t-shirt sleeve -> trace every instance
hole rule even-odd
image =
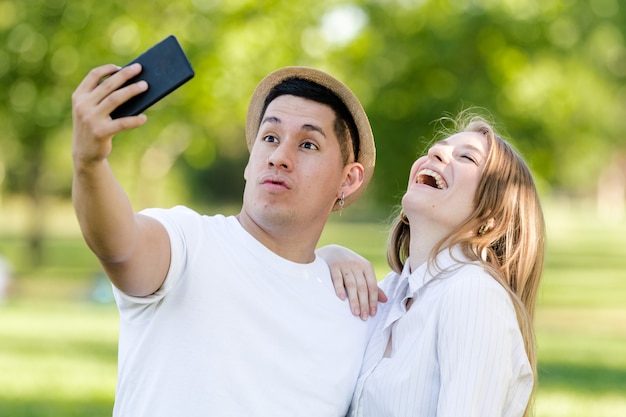
[[[188,231],[193,230],[198,231],[199,227],[193,224],[198,221],[200,217],[197,213],[190,209],[182,206],[177,206],[170,209],[151,208],[140,211],[141,214],[151,217],[160,222],[167,231],[170,241],[171,256],[167,275],[162,285],[155,293],[142,297],[131,296],[122,292],[114,287],[114,294],[117,302],[120,309],[134,304],[145,305],[154,303],[162,299],[176,284],[181,279],[189,254],[188,250],[189,240],[193,238]]]

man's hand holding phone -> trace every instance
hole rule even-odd
[[[106,159],[111,151],[111,138],[117,133],[144,125],[146,118],[142,112],[195,76],[194,72],[183,50],[175,37],[171,35],[149,49],[122,68],[114,65],[106,65],[93,69],[83,80],[72,95],[74,132],[74,156],[86,161]]]
[[[115,65],[109,64],[92,69],[79,85],[72,95],[73,117],[73,156],[84,162],[106,159],[110,153],[112,137],[119,132],[139,127],[145,123],[146,117],[142,114],[135,116],[112,119],[110,114],[123,103],[134,97],[147,91],[149,87],[145,80],[126,85],[128,81],[142,72],[142,66],[138,64],[129,65],[121,69]]]
[[[128,81],[128,85],[144,79],[150,87],[147,91],[134,97],[123,103],[111,113],[111,118],[117,118],[137,115],[144,111],[158,101],[194,77],[194,71],[176,37],[172,34],[146,51],[126,66],[138,63],[142,65],[143,71]]]

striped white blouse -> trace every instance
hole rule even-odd
[[[380,319],[368,346],[349,412],[349,416],[394,417],[413,416],[436,417],[514,417],[523,415],[531,393],[534,380],[512,302],[505,289],[479,266],[457,263],[446,249],[438,256],[437,261],[443,272],[433,276],[424,264],[411,274],[407,262],[403,274],[389,273],[380,285],[390,298],[382,309]],[[465,259],[458,248],[452,254],[458,259]],[[410,310],[406,310],[406,302],[410,297],[414,298]],[[384,355],[391,335],[390,352]]]

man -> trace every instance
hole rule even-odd
[[[73,94],[74,135],[73,140],[74,179],[73,200],[83,235],[112,281],[120,313],[119,370],[114,416],[185,416],[343,416],[348,408],[367,339],[366,323],[351,314],[347,304],[336,297],[327,266],[314,251],[331,210],[343,210],[365,190],[374,169],[375,147],[369,122],[357,98],[345,85],[324,72],[302,67],[287,67],[269,74],[256,88],[248,109],[246,132],[250,158],[243,174],[246,180],[241,211],[237,216],[203,216],[187,208],[149,209],[136,214],[107,162],[114,134],[143,125],[145,116],[110,119],[110,113],[123,102],[149,88],[144,81],[117,89],[142,69],[137,65],[124,68],[108,65],[91,70]]]

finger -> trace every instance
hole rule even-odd
[[[359,276],[358,274],[356,280],[357,292],[359,301],[360,309],[360,318],[365,321],[369,316],[371,312],[370,295],[369,287],[367,281],[365,274],[361,273]],[[374,306],[377,304],[375,299]]]
[[[113,120],[111,124],[112,128],[112,134],[118,133],[122,131],[133,129],[143,125],[147,121],[147,117],[143,114],[138,114],[140,115],[134,116],[124,117]]]
[[[140,81],[112,93],[101,102],[97,104],[93,103],[94,99],[89,96],[83,100],[77,99],[73,107],[73,114],[75,130],[87,129],[87,136],[92,136],[98,138],[106,138],[122,131],[138,127],[144,124],[146,120],[145,115],[131,116],[113,120],[109,115],[112,111],[131,97],[141,93],[147,89],[147,83],[144,81]]]
[[[147,81],[142,80],[119,89],[115,90],[103,98],[102,100],[98,105],[107,116],[121,105],[133,97],[145,92],[149,87]]]
[[[107,64],[93,69],[88,73],[75,90],[72,95],[72,100],[73,110],[82,109],[81,112],[85,111],[90,112],[92,107],[96,105],[102,98],[94,96],[94,91],[99,84],[102,78],[111,74],[119,70],[120,68],[112,64]]]
[[[359,292],[357,282],[354,275],[349,271],[344,271],[342,274],[343,283],[347,296],[352,313],[356,316],[360,316],[362,312],[360,303],[359,298]]]
[[[101,81],[95,89],[93,94],[95,99],[99,102],[110,96],[112,93],[117,92],[133,85],[138,84],[136,83],[132,84],[124,88],[121,88],[126,82],[140,73],[142,70],[141,64],[136,63],[123,68],[113,74],[109,77]]]
[[[100,83],[103,78],[111,75],[120,70],[120,67],[113,64],[107,64],[92,69],[85,77],[76,89],[76,93],[89,92],[94,90]]]
[[[375,273],[373,268],[370,263],[369,268],[364,271],[365,279],[367,290],[369,309],[370,315],[374,316],[377,312],[378,307],[379,291],[378,283],[376,279]]]
[[[102,66],[92,69],[79,85],[72,95],[73,108],[76,113],[82,115],[91,114],[95,111],[97,112],[102,111],[102,116],[108,117],[111,111],[129,98],[142,92],[147,89],[147,84],[139,82],[131,85],[118,91],[119,87],[129,79],[141,72],[141,65],[138,64],[129,66],[122,69],[112,64]],[[107,99],[104,108],[96,108],[102,101]],[[110,76],[103,81],[102,77]]]
[[[346,290],[344,286],[343,276],[340,269],[336,268],[330,268],[331,277],[336,294],[342,301],[346,301]]]
[[[382,303],[386,303],[388,300],[388,298],[385,293],[382,289],[378,288],[378,301]]]

